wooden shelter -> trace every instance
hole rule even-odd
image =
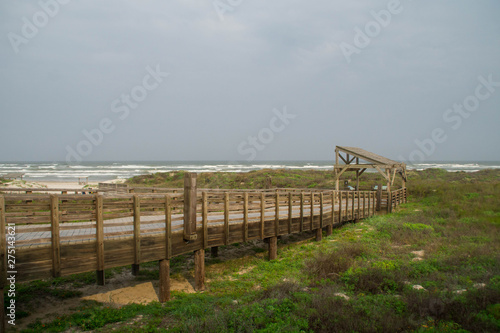
[[[342,174],[347,171],[352,171],[356,172],[356,190],[359,190],[359,178],[367,169],[371,168],[375,169],[383,176],[387,183],[387,191],[390,191],[397,173],[402,179],[404,189],[407,180],[406,165],[405,163],[395,161],[357,147],[346,147],[336,146],[335,152],[336,156],[334,168],[336,189],[339,190],[339,180]]]

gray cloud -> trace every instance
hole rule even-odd
[[[258,155],[261,160],[333,159],[334,144],[358,146],[395,158],[406,157],[417,147],[415,141],[429,137],[433,129],[440,127],[446,130],[448,140],[438,145],[429,160],[498,160],[500,139],[499,122],[500,88],[454,131],[443,119],[444,112],[473,92],[479,75],[500,80],[500,23],[497,18],[500,8],[498,1],[401,1],[402,11],[348,63],[339,46],[342,42],[353,43],[356,27],[362,29],[373,17],[371,13],[387,8],[389,1],[244,1],[220,20],[210,1],[72,1],[60,7],[56,15],[15,53],[9,41],[9,32],[22,36],[23,16],[30,20],[41,8],[38,2],[29,3],[4,1],[0,5],[0,93],[1,132],[0,161],[31,160],[65,160],[67,146],[75,147],[85,137],[81,131],[97,128],[103,118],[111,119],[115,127],[85,160],[244,160],[237,150],[239,143],[268,125],[274,108],[286,107],[298,117]],[[112,110],[111,103],[142,82],[147,66],[157,66],[171,74],[122,121]]]

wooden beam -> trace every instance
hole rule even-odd
[[[271,237],[267,240],[269,241],[268,246],[268,252],[269,260],[275,260],[277,257],[277,237]]]
[[[159,260],[159,300],[161,304],[170,300],[170,286],[171,288],[170,279],[170,260],[168,259],[162,259],[164,260]]]
[[[171,214],[172,216],[171,207],[171,198],[168,194],[165,197],[165,233],[166,251],[165,255],[167,260],[171,259],[172,255],[172,233],[171,218],[172,220]]]
[[[59,200],[58,195],[51,195],[50,198],[51,222],[51,230],[52,252],[52,273],[53,277],[60,277],[61,273],[61,267],[60,244],[60,239],[59,216]]]
[[[280,208],[280,198],[278,190],[276,190],[275,205],[275,215],[274,228],[275,236],[278,236],[279,234],[279,230]]]
[[[364,168],[359,171],[359,176],[358,174],[359,178],[367,169],[368,168]]]
[[[229,193],[225,191],[224,196],[224,245],[229,245],[229,217],[230,213],[229,198]]]
[[[248,241],[248,192],[245,192],[243,196],[243,241],[246,242]]]
[[[96,217],[96,242],[97,264],[97,272],[96,270],[97,284],[100,285],[105,285],[104,262],[104,234],[103,211],[103,199],[102,195],[95,195]]]
[[[292,229],[293,211],[293,194],[294,193],[290,192],[288,194],[288,233],[290,234],[292,233]]]
[[[197,193],[197,173],[185,173],[184,182],[184,239],[187,241],[193,241],[197,239],[196,230],[196,215]]]
[[[208,209],[207,192],[203,191],[205,192],[202,192],[202,217],[203,237],[203,247],[204,249],[208,248]],[[245,216],[246,216],[247,219],[247,213]]]
[[[205,290],[205,249],[201,249],[194,252],[194,256],[195,276],[195,288],[197,291],[201,291]]]
[[[300,199],[300,232],[303,232],[304,230],[304,192],[301,192]]]
[[[388,181],[390,181],[390,179],[380,167],[376,165],[374,165],[374,168]]]
[[[260,197],[260,238],[263,239],[264,239],[265,227],[265,193],[263,192],[261,192]]]
[[[341,160],[342,158],[342,160],[345,164],[349,164],[349,163],[343,156],[339,154],[338,156],[339,156]],[[339,161],[337,159],[336,163],[337,165]]]
[[[134,254],[134,264],[132,264],[132,275],[138,275],[141,256],[140,239],[140,223],[141,219],[140,208],[140,198],[136,193],[133,197],[133,214],[134,218],[133,220]]]

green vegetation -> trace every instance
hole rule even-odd
[[[247,256],[227,260],[215,259],[207,260],[207,289],[204,293],[188,294],[173,291],[173,300],[165,304],[129,305],[118,308],[94,302],[86,302],[70,313],[53,320],[33,322],[25,332],[55,331],[62,332],[71,329],[122,332],[152,332],[161,331],[184,332],[473,332],[499,332],[500,325],[500,171],[487,170],[475,173],[449,173],[438,169],[411,173],[409,183],[410,202],[391,215],[381,215],[339,228],[320,242],[299,240],[298,234],[280,239],[277,260],[267,261],[261,247],[254,244],[239,244],[221,248],[220,253],[245,247]],[[323,181],[317,172],[280,171],[269,171],[274,185],[286,187],[331,186],[332,177]],[[250,173],[232,186],[228,181],[237,178],[238,174],[217,174],[208,181],[214,187],[248,187],[265,181],[266,171],[252,173],[259,179],[252,180]],[[173,276],[192,274],[191,255],[172,260]],[[144,265],[144,272],[138,279],[158,279],[157,264]],[[57,279],[33,283],[31,293],[53,286]],[[169,181],[162,180],[165,187],[176,187],[173,181],[181,181],[183,176],[176,172]],[[376,183],[375,175],[368,175],[362,184]],[[276,184],[274,180],[282,178],[285,186]],[[136,176],[131,182],[140,181]]]

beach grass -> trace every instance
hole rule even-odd
[[[436,169],[412,171],[408,183],[409,201],[392,214],[376,216],[335,229],[332,235],[315,242],[312,234],[285,236],[279,242],[278,260],[266,261],[263,247],[255,244],[236,244],[220,248],[220,253],[245,247],[247,255],[224,259],[207,260],[206,272],[207,288],[206,292],[191,294],[173,292],[174,299],[164,304],[156,302],[145,305],[130,304],[119,308],[96,302],[84,302],[71,313],[31,323],[26,332],[82,330],[108,332],[276,332],[498,332],[500,328],[500,171],[488,170],[472,173],[451,173]],[[321,177],[321,171],[270,170],[253,172],[255,180],[250,175],[226,174],[208,177],[210,187],[227,188],[231,185],[258,188],[270,176],[274,185],[279,181],[287,187],[331,187],[332,178]],[[73,284],[80,279],[74,277],[67,280],[51,280],[26,284],[33,287],[31,291],[57,298],[77,295],[78,288]],[[164,176],[144,176],[131,178],[130,183],[147,183],[152,186],[179,187],[183,173],[170,173]],[[172,261],[172,274],[192,275],[191,256],[185,255]],[[145,264],[145,273],[139,276],[139,280],[158,279],[157,263]],[[376,174],[369,174],[361,181],[361,186],[369,187],[379,182]],[[51,290],[66,290],[72,285],[74,295],[59,295]],[[94,283],[82,275],[83,283]],[[25,300],[25,307],[29,313],[29,300]]]

